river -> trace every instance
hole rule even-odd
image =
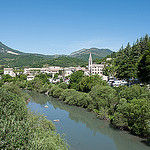
[[[70,146],[70,150],[149,150],[150,148],[150,147],[144,144],[142,139],[136,136],[134,136],[125,131],[121,131],[116,129],[111,128],[109,122],[107,121],[101,120],[97,118],[95,114],[86,110],[85,109],[74,106],[70,106],[62,102],[55,98],[49,97],[45,95],[39,93],[33,92],[29,92],[29,94],[32,98],[30,102],[29,101],[28,106],[32,111],[39,112],[47,117],[47,119],[52,120],[55,125],[56,127],[57,132],[61,134],[65,133],[65,138]],[[54,122],[53,120],[57,119],[61,120],[58,122]],[[44,108],[45,105],[49,106],[47,107],[49,108]]]

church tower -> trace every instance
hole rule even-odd
[[[92,72],[92,60],[91,51],[90,53],[88,65],[88,69],[91,74]]]

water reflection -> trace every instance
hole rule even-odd
[[[74,123],[81,124],[80,127],[84,124],[86,128],[93,132],[93,136],[89,135],[89,137],[85,137],[85,138],[89,138],[90,141],[94,140],[94,144],[96,145],[95,141],[98,140],[97,142],[101,143],[102,148],[96,148],[99,149],[105,150],[103,149],[107,146],[102,146],[103,143],[107,144],[106,145],[110,143],[112,141],[109,141],[107,137],[105,140],[104,136],[106,136],[113,140],[116,146],[116,147],[110,146],[110,149],[113,150],[147,150],[150,148],[139,141],[141,140],[138,137],[131,135],[127,132],[118,130],[112,129],[107,121],[105,121],[97,119],[95,114],[87,111],[84,109],[74,106],[70,106],[65,104],[64,102],[60,101],[57,99],[40,94],[39,93],[31,92],[30,94],[32,98],[32,102],[34,102],[41,105],[42,107],[47,104],[52,105],[55,110],[58,109],[58,111],[60,110],[64,110],[69,113],[68,114],[69,119],[71,119]],[[69,122],[70,123],[70,127],[68,124],[67,127],[72,128],[74,125]],[[82,128],[86,132],[90,132],[89,131]],[[80,142],[78,146],[80,147]],[[62,126],[61,129],[62,130],[63,130]],[[68,138],[72,138],[71,136]],[[59,112],[62,113],[62,112],[63,111]],[[74,141],[73,141],[74,143],[76,142]],[[80,131],[83,132],[84,132],[84,131]],[[94,138],[95,136],[95,140]]]

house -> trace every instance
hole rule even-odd
[[[14,69],[12,68],[4,68],[4,75],[8,74],[12,77],[15,77],[17,75],[14,73]]]
[[[55,74],[58,73],[59,73],[60,70],[62,70],[64,69],[58,66],[51,66],[47,69],[49,69],[49,71],[52,75],[53,78]]]
[[[108,61],[112,60],[112,58],[107,58],[106,61]]]
[[[27,81],[33,80],[34,78],[34,76],[32,76],[28,75],[27,77]]]
[[[71,75],[74,71],[72,68],[65,68],[64,67],[63,72],[64,77]]]
[[[41,69],[42,68],[24,68],[24,74],[30,75],[34,76],[40,73]]]

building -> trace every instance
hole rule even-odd
[[[63,71],[63,75],[64,77],[69,76],[74,72],[74,69],[70,68],[64,68]]]
[[[56,66],[51,66],[47,68],[24,68],[24,74],[26,74],[32,76],[38,75],[40,73],[46,74],[45,73],[53,75],[52,76],[53,78],[56,73],[59,73],[60,70],[64,70],[60,67]]]
[[[51,66],[48,68],[50,75],[51,73],[53,78],[55,74],[58,73],[59,73],[60,70],[62,70],[64,69],[58,66]]]
[[[32,76],[28,75],[27,77],[27,81],[33,80],[34,78],[34,76]]]
[[[24,74],[32,76],[34,76],[40,73],[41,69],[42,68],[24,68]]]
[[[92,74],[97,74],[101,76],[103,76],[103,74],[101,73],[103,73],[104,65],[105,64],[93,64],[92,59],[91,53],[90,53],[88,65],[88,69],[91,75]]]
[[[15,77],[17,75],[14,73],[14,69],[12,68],[4,68],[4,75],[8,74],[12,77]]]

